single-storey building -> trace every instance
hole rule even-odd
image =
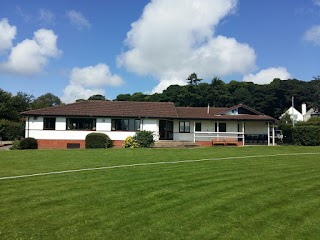
[[[251,108],[245,105],[241,104],[228,108],[204,107],[177,107],[171,102],[137,102],[115,101],[103,101],[89,100],[46,108],[27,111],[22,113],[26,118],[25,137],[32,137],[37,139],[39,148],[84,148],[86,135],[93,132],[106,133],[113,141],[115,146],[122,146],[125,139],[129,136],[133,136],[137,131],[146,130],[153,132],[155,141],[167,140],[168,141],[188,141],[204,146],[211,146],[217,144],[229,144],[243,145],[253,143],[257,143],[269,145],[275,145],[274,126],[275,119]]]

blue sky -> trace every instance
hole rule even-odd
[[[308,81],[320,74],[320,0],[263,0],[259,1],[245,0],[148,0],[86,1],[82,0],[74,1],[2,0],[0,10],[0,88],[15,94],[20,91],[38,96],[50,92],[58,96],[65,102],[72,102],[79,98],[86,98],[94,94],[102,94],[113,100],[118,94],[140,92],[147,93],[160,92],[171,84],[186,84],[185,79],[194,71],[208,83],[216,75],[227,82],[231,80],[244,81],[252,81],[259,84],[269,83],[276,77],[283,79],[294,78]]]

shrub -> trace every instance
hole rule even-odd
[[[86,148],[111,148],[112,146],[112,141],[109,137],[109,136],[103,133],[91,133],[86,136],[85,143]]]
[[[297,126],[293,128],[293,133],[292,133],[294,144],[298,145],[311,146],[319,146],[320,144],[320,126],[310,125],[297,125]]]
[[[283,125],[279,128],[282,130],[283,138],[283,143],[287,144],[291,144],[293,143],[292,134],[292,125],[291,125],[285,124],[287,125]]]
[[[19,150],[20,148],[20,141],[18,140],[16,140],[12,142],[12,147],[11,145],[10,150]]]
[[[1,119],[0,122],[0,135],[4,141],[8,140],[12,140],[19,139],[24,136],[25,126],[24,122],[16,122],[3,119]]]
[[[21,140],[19,145],[20,147],[20,149],[36,149],[38,148],[38,144],[36,139],[34,138],[28,137],[30,138],[26,138],[22,140]]]
[[[125,139],[124,147],[127,148],[138,148],[139,146],[138,142],[132,137],[130,136]]]
[[[150,148],[154,143],[153,132],[149,131],[138,131],[133,138],[135,140],[136,140],[140,148]]]

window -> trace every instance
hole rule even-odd
[[[140,131],[140,119],[112,119],[112,131]]]
[[[182,133],[190,133],[190,122],[186,122],[188,121],[184,122],[179,122],[179,132]]]
[[[50,118],[44,117],[43,125],[43,129],[46,130],[55,130],[55,128],[56,118]]]
[[[226,132],[226,123],[219,123],[219,128],[219,132]],[[216,122],[215,125],[215,132],[218,132],[218,125]]]
[[[94,118],[67,118],[66,121],[66,129],[69,130],[88,130],[93,131],[91,130],[96,130],[96,119]]]
[[[195,131],[201,131],[201,124],[202,123],[199,122],[195,123]]]

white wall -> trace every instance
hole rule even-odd
[[[26,124],[26,130],[25,137],[32,137],[37,139],[60,140],[68,139],[71,140],[84,140],[87,134],[94,132],[99,132],[107,134],[112,140],[125,140],[128,136],[132,136],[137,132],[131,131],[111,131],[111,118],[97,118],[96,125],[96,131],[72,130],[66,130],[66,117],[56,117],[56,130],[43,130],[43,117],[38,117],[35,120],[34,117],[30,117],[28,122]],[[155,140],[159,140],[159,120],[155,119],[142,119],[141,124],[141,129],[154,132]]]
[[[246,122],[245,125],[245,134],[268,134],[268,124],[265,122]]]

